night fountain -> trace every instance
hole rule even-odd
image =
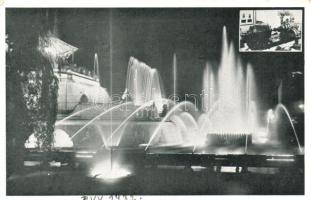
[[[295,148],[289,148],[284,144],[286,140],[291,140],[291,135],[282,131],[277,130],[274,134],[270,129],[271,119],[267,120],[267,125],[260,121],[259,111],[260,107],[258,99],[255,76],[251,64],[243,65],[234,50],[233,44],[228,45],[226,29],[224,26],[223,33],[222,57],[217,71],[214,70],[210,64],[207,64],[203,76],[203,107],[202,112],[199,112],[195,105],[190,102],[182,102],[175,105],[161,121],[153,132],[145,150],[150,152],[152,147],[159,146],[159,140],[164,144],[165,139],[161,139],[165,133],[163,126],[164,123],[172,123],[174,128],[165,134],[179,133],[179,137],[176,137],[176,144],[185,147],[189,145],[193,147],[193,153],[239,154],[244,154],[281,153],[296,153],[297,147],[299,154],[303,152],[294,126],[288,111],[285,106],[279,103],[273,113],[275,116],[282,111],[287,116],[281,120],[290,123],[294,138]],[[277,127],[282,126],[282,123],[278,122],[273,125]],[[275,134],[279,136],[282,135],[282,140],[278,137],[274,137]],[[176,64],[174,64],[174,68],[176,71]],[[174,56],[174,63],[176,63],[176,61]]]
[[[285,106],[279,102],[275,109],[267,111],[267,123],[260,122],[258,97],[254,72],[250,64],[244,66],[235,52],[233,44],[229,44],[225,27],[224,26],[221,59],[217,72],[211,65],[207,63],[203,75],[203,105],[200,111],[195,104],[187,101],[179,102],[175,101],[177,73],[177,63],[175,53],[173,60],[173,71],[174,101],[165,98],[158,71],[132,57],[129,60],[125,90],[121,102],[113,102],[103,105],[78,106],[72,114],[56,123],[56,133],[70,139],[64,147],[71,147],[77,152],[84,149],[98,153],[93,158],[91,176],[101,176],[105,178],[111,178],[111,173],[115,177],[126,175],[130,173],[128,169],[122,161],[124,153],[133,152],[139,152],[139,155],[153,153],[162,154],[179,153],[224,155],[233,154],[264,154],[268,153],[287,154],[294,154],[298,152],[304,153],[289,113]],[[283,125],[279,121],[285,121],[289,122],[293,135],[295,146],[289,149],[284,143],[292,138],[276,128]],[[61,145],[54,145],[61,148]]]
[[[257,110],[258,104],[256,90],[255,78],[253,72],[251,64],[247,64],[246,73],[244,73],[242,65],[234,50],[233,44],[228,45],[226,29],[224,27],[223,34],[222,57],[219,65],[218,72],[214,72],[212,66],[208,64],[206,66],[203,79],[203,99],[204,111],[199,120],[200,132],[203,132],[206,137],[209,144],[221,143],[228,145],[235,143],[246,144],[252,141],[251,137],[254,137],[259,127],[258,114]]]
[[[228,46],[226,29],[224,27],[223,37],[222,57],[218,73],[213,72],[211,66],[207,64],[204,74],[203,83],[203,113],[194,112],[196,106],[189,102],[182,102],[173,107],[170,111],[162,120],[162,122],[168,121],[172,121],[178,131],[183,133],[184,143],[194,145],[204,146],[210,143],[214,144],[219,142],[223,145],[231,144],[233,142],[238,142],[244,144],[251,141],[251,138],[258,126],[258,121],[256,101],[256,93],[254,77],[251,65],[247,66],[246,76],[244,75],[241,63],[236,58],[233,45]],[[160,133],[161,122],[150,139],[146,148],[146,151],[149,146],[154,144],[155,137]],[[181,109],[184,105],[192,110],[192,113]],[[174,63],[176,62],[174,58]]]
[[[150,67],[144,63],[134,58],[135,57],[130,57],[128,67],[126,85],[126,91],[135,105],[139,106],[149,101],[155,101],[155,105],[160,113],[163,105],[162,100],[164,94],[163,89],[160,82],[158,71],[155,69]]]

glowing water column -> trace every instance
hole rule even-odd
[[[149,66],[133,57],[131,57],[129,61],[127,75],[126,87],[130,97],[136,106],[140,106],[147,102],[152,100],[154,101],[158,111],[161,112],[163,104],[162,102],[163,94],[158,72],[156,69],[149,67]]]
[[[223,39],[221,57],[220,63],[218,69],[218,73],[214,72],[210,64],[206,64],[203,80],[203,84],[202,88],[204,93],[203,98],[204,109],[202,110],[206,113],[205,117],[209,119],[202,120],[204,127],[208,121],[209,125],[204,130],[208,133],[228,133],[232,134],[249,133],[254,134],[256,127],[258,127],[257,106],[258,103],[257,98],[257,92],[254,74],[252,67],[249,63],[247,66],[246,73],[244,73],[242,64],[238,56],[236,55],[233,44],[228,42],[226,29],[224,26],[223,33]]]

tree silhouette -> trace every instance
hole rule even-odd
[[[7,42],[8,50],[6,54],[7,61],[6,66],[6,91],[7,107],[6,111],[7,115],[7,173],[8,177],[13,171],[18,172],[23,168],[24,152],[24,144],[28,137],[33,133],[38,137],[41,150],[50,150],[53,139],[54,125],[56,120],[57,108],[58,80],[54,75],[51,63],[38,51],[38,42],[39,36],[44,36],[49,30],[48,10],[44,9],[37,9],[36,11],[11,9],[7,13],[7,31],[8,37]],[[15,44],[12,46],[9,44]]]

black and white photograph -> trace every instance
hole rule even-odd
[[[279,9],[263,10],[257,9],[259,10],[240,10],[240,52],[249,51],[266,51],[277,52],[281,51],[285,52],[298,51],[302,51],[303,22],[303,9],[293,9],[289,10],[283,9]]]
[[[267,8],[221,7],[110,7],[75,8],[73,4],[71,8],[55,7],[35,7],[31,8],[5,7],[5,66],[6,196],[66,196],[73,195],[86,200],[89,195],[110,195],[110,199],[142,199],[149,195],[305,195],[305,66],[304,33],[304,7]]]

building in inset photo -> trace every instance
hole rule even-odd
[[[300,10],[240,10],[240,51],[302,51],[302,38],[303,32],[302,28],[303,12],[300,8]]]

